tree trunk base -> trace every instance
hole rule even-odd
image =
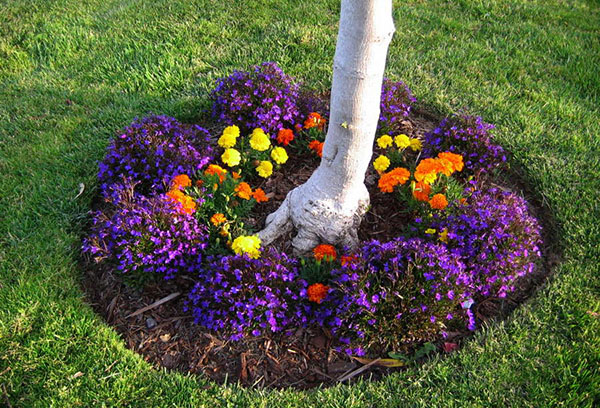
[[[363,216],[369,207],[369,195],[365,185],[358,193],[358,197],[342,200],[332,198],[321,190],[319,186],[309,181],[289,192],[284,201],[278,209],[267,217],[265,228],[257,234],[263,246],[267,246],[280,236],[294,229],[298,232],[292,240],[295,255],[305,255],[314,249],[317,245],[324,243],[351,248],[356,248],[359,242],[358,237],[358,229]]]

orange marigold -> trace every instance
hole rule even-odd
[[[320,157],[322,157],[322,151],[324,143],[317,140],[314,140],[309,143],[308,147],[312,150]]]
[[[232,175],[233,179],[237,180],[241,178],[241,177],[240,173],[234,171],[233,173],[232,171]]]
[[[335,260],[337,255],[335,248],[331,245],[325,244],[321,244],[313,249],[313,253],[316,260],[320,261],[324,258],[329,261]]]
[[[442,210],[446,208],[448,204],[448,202],[444,194],[435,194],[431,199],[429,202],[430,206],[434,209],[437,209]]]
[[[166,193],[167,197],[173,201],[179,204],[178,208],[181,213],[192,214],[196,209],[196,203],[192,197],[186,195],[179,190],[173,189]]]
[[[258,188],[254,190],[253,194],[253,198],[259,203],[263,202],[267,202],[269,199],[261,188]]]
[[[443,152],[438,154],[438,158],[442,159],[440,160],[445,160],[453,164],[452,165],[453,171],[462,171],[462,170],[464,166],[463,159],[462,155],[449,152]]]
[[[424,182],[428,184],[432,184],[437,178],[437,174],[443,170],[439,160],[432,158],[427,158],[420,161],[416,169],[414,174],[415,178],[418,182]]]
[[[188,176],[184,174],[181,174],[174,177],[171,183],[171,189],[179,189],[192,186],[191,185],[191,180]]]
[[[415,199],[419,201],[428,202],[429,200],[429,195],[431,191],[431,189],[430,185],[422,182],[419,182],[415,184],[413,189],[412,194]]]
[[[212,164],[210,164],[203,174],[208,175],[213,175],[217,174],[219,177],[219,182],[223,182],[225,178],[227,171],[218,165]]]
[[[356,262],[358,261],[358,257],[355,255],[345,255],[340,258],[340,262],[342,266],[351,265]]]
[[[320,304],[321,302],[326,296],[329,290],[328,286],[321,283],[317,283],[310,285],[307,289],[307,293],[309,300]]]
[[[227,221],[226,217],[221,213],[215,213],[210,219],[211,223],[215,226],[217,226]]]
[[[293,140],[294,140],[294,135],[292,130],[283,128],[278,131],[277,139],[276,139],[279,144],[286,146]]]
[[[309,129],[315,127],[316,127],[320,130],[324,130],[325,124],[326,124],[326,120],[322,118],[320,114],[315,112],[311,112],[305,121],[304,124],[304,129]]]
[[[410,176],[410,171],[404,168],[398,167],[390,171],[382,174],[378,182],[378,186],[381,191],[389,193],[393,192],[395,186],[404,184],[408,180]]]
[[[234,190],[237,196],[243,199],[248,200],[252,197],[253,192],[252,189],[249,184],[245,182],[242,182],[236,186]]]

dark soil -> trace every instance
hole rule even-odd
[[[358,370],[363,365],[342,353],[335,352],[333,340],[326,331],[318,328],[298,329],[292,336],[276,335],[252,337],[237,342],[227,341],[227,335],[209,331],[194,324],[191,316],[183,312],[186,297],[195,282],[189,277],[181,276],[171,281],[162,281],[145,287],[142,291],[124,285],[115,272],[105,265],[99,265],[83,260],[84,273],[83,285],[89,302],[97,313],[118,331],[129,348],[141,354],[145,360],[157,367],[204,375],[217,382],[238,382],[244,386],[306,389],[334,384],[340,379]],[[543,227],[544,249],[544,261],[535,274],[519,281],[516,291],[503,299],[489,298],[475,303],[475,313],[479,323],[504,317],[530,297],[547,276],[559,257],[551,254],[558,249],[547,245],[553,242],[555,228],[547,210],[542,207],[535,193],[511,174],[509,188],[525,195]],[[405,222],[406,216],[399,212],[393,199],[377,190],[375,173],[371,168],[365,180],[371,194],[371,208],[364,219],[359,232],[360,239],[373,238],[386,241],[398,235],[397,227]],[[277,208],[290,189],[306,181],[318,164],[318,157],[307,154],[290,160],[288,166],[259,186],[272,195],[271,200],[253,215],[253,222],[258,226],[263,225],[265,217]],[[435,126],[437,119],[421,111],[403,123],[404,133],[412,137],[418,137]],[[470,333],[466,329],[462,332],[454,332],[436,344],[440,353],[453,352]],[[374,364],[357,375],[350,375],[350,381],[365,375],[376,379],[395,369],[382,368]],[[134,316],[131,315],[161,299],[179,293],[175,298]],[[289,251],[289,235],[275,244]],[[506,182],[495,180],[497,184],[508,186]],[[374,358],[387,356],[369,356]]]

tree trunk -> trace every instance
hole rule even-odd
[[[339,32],[334,60],[329,125],[320,165],[306,183],[289,192],[285,200],[277,211],[268,216],[265,229],[258,233],[263,245],[268,245],[279,236],[295,228],[297,233],[292,242],[295,252],[299,254],[306,253],[322,242],[353,247],[358,244],[357,231],[361,220],[369,205],[369,195],[363,181],[372,155],[372,150],[380,109],[381,88],[388,47],[395,29],[392,16],[392,0],[342,0]]]

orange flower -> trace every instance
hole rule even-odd
[[[316,127],[320,130],[324,130],[325,124],[326,124],[326,120],[322,118],[320,114],[315,112],[311,112],[308,117],[304,123],[304,129],[309,129],[315,127]]]
[[[218,165],[212,164],[210,164],[203,174],[208,175],[213,175],[217,174],[219,177],[219,182],[223,182],[225,178],[227,171]]]
[[[452,165],[453,171],[458,171],[460,172],[463,168],[464,166],[463,159],[462,155],[449,152],[443,152],[438,154],[438,158],[441,160],[444,160],[449,162],[453,164]]]
[[[378,182],[378,186],[382,192],[392,193],[395,186],[404,184],[408,180],[410,176],[410,171],[404,168],[398,167],[390,171],[382,174]]]
[[[442,210],[446,208],[448,204],[448,202],[444,194],[435,194],[431,199],[429,202],[430,206],[434,209],[437,209]]]
[[[243,199],[248,200],[251,198],[253,193],[251,188],[250,185],[245,182],[242,182],[236,186],[234,190],[235,191],[237,196]]]
[[[324,258],[329,261],[335,260],[336,258],[336,251],[334,247],[330,245],[326,244],[321,244],[314,248],[313,251],[314,256],[317,261],[321,261]]]
[[[340,262],[342,266],[346,266],[348,264],[350,265],[358,261],[358,257],[355,255],[345,255],[340,258]]]
[[[240,173],[234,171],[233,173],[232,171],[232,175],[233,179],[237,180],[241,178],[241,177]]]
[[[210,219],[211,223],[215,226],[217,226],[227,221],[226,217],[221,213],[215,213]]]
[[[191,185],[191,180],[188,176],[184,174],[181,174],[174,177],[171,183],[171,189],[179,189],[192,186]]]
[[[438,160],[433,158],[427,158],[420,161],[415,171],[414,175],[416,180],[420,182],[424,182],[428,184],[432,184],[437,178],[437,173],[442,172],[443,168]]]
[[[312,150],[320,157],[322,157],[322,151],[324,143],[317,140],[314,140],[309,143],[308,147]]]
[[[321,302],[326,296],[329,290],[329,287],[321,283],[317,283],[310,285],[307,289],[307,293],[309,300],[320,304]]]
[[[417,182],[414,186],[412,193],[414,198],[419,201],[428,202],[429,200],[429,195],[431,191],[431,189],[430,185],[422,182]]]
[[[181,213],[192,214],[196,209],[196,203],[192,197],[186,195],[179,190],[171,190],[165,195],[175,203],[179,204],[178,208]]]
[[[267,202],[269,200],[265,193],[261,188],[257,188],[253,193],[253,198],[259,203],[263,202]]]
[[[286,146],[293,140],[294,140],[294,135],[292,130],[283,128],[278,131],[277,139],[276,139],[278,143],[283,145]]]

